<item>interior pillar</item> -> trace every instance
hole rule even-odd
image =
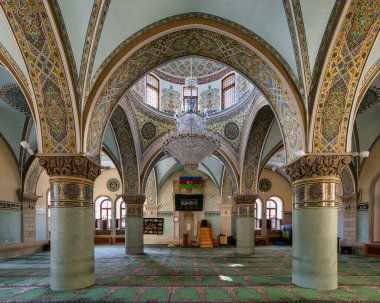
[[[293,253],[292,282],[297,285],[302,287],[326,290],[332,290],[337,288],[337,211],[338,202],[336,197],[339,181],[339,174],[343,167],[350,162],[350,157],[346,155],[330,154],[323,155],[319,154],[310,154],[297,160],[286,167],[286,172],[292,178],[293,198]]]
[[[143,231],[143,205],[145,201],[145,195],[122,195],[124,201],[126,206],[126,211],[125,234],[126,239],[125,242],[126,244],[125,251],[127,255],[144,254]]]
[[[87,287],[95,283],[94,265],[94,232],[93,187],[95,179],[101,172],[100,167],[89,159],[78,154],[55,155],[38,154],[40,164],[47,172],[50,177],[51,207],[51,281],[50,286],[52,290],[69,290]]]
[[[257,195],[249,194],[242,194],[234,197],[236,205],[237,212],[236,227],[237,231],[236,248],[236,253],[249,255],[254,253],[255,236],[254,215],[254,204],[257,198]]]
[[[352,246],[356,242],[357,234],[357,200],[358,194],[352,194],[350,195],[345,195],[341,197],[343,204],[343,238],[341,243],[346,246]]]
[[[23,203],[22,202],[23,234],[23,242],[31,242],[36,241],[36,212],[35,208],[38,197],[35,195],[27,193],[23,193],[22,197]]]

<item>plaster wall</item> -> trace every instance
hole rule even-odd
[[[271,190],[267,193],[268,197],[268,198],[272,196],[276,196],[282,199],[283,203],[283,211],[292,211],[292,190],[291,186],[287,180],[282,176],[279,174],[267,169],[264,169],[261,173],[259,180],[262,178],[266,178],[270,180],[272,182],[272,186]]]
[[[13,157],[11,152],[5,142],[0,137],[0,167],[1,171],[0,178],[0,201],[11,202],[20,202],[16,190],[21,188],[21,182],[19,177],[17,165]],[[17,243],[22,241],[22,214],[21,210],[3,209],[0,212],[0,243]]]

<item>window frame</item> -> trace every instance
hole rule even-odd
[[[148,105],[160,110],[160,79],[151,73],[150,73],[146,75],[145,95],[145,103]],[[152,106],[152,105],[148,103],[148,88],[153,90],[156,92],[157,96],[157,106]],[[149,83],[149,81],[148,77],[152,77],[156,82],[157,80],[157,87],[156,87]]]
[[[225,91],[227,91],[232,88],[233,88],[234,102],[230,105],[227,108],[231,106],[236,103],[236,77],[235,73],[233,73],[226,75],[221,81],[221,110],[222,110],[226,109],[225,102]],[[225,87],[224,83],[231,77],[233,77],[233,83]]]

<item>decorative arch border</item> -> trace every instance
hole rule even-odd
[[[171,60],[190,55],[194,55],[209,58],[223,63],[234,68],[251,80],[269,100],[275,111],[286,139],[287,160],[294,159],[296,151],[305,148],[305,110],[297,87],[281,63],[259,42],[239,30],[214,21],[206,20],[199,18],[187,18],[162,24],[131,41],[119,50],[104,68],[94,84],[84,111],[83,148],[92,159],[97,161],[100,149],[98,143],[110,114],[124,92],[142,76],[154,68]]]
[[[241,183],[240,187],[243,194],[251,194],[257,193],[257,182],[260,170],[260,160],[262,151],[268,131],[269,131],[275,117],[274,113],[269,105],[265,105],[259,109],[251,126],[246,148],[244,156],[244,161],[241,170]]]
[[[79,140],[79,122],[76,103],[76,97],[70,70],[66,59],[62,41],[57,33],[59,33],[51,8],[42,1],[30,0],[27,6],[21,5],[19,1],[1,1],[1,5],[23,56],[30,78],[36,104],[34,116],[38,113],[39,119],[34,121],[41,121],[39,127],[41,131],[40,152],[51,153],[76,153],[80,145]],[[22,22],[26,17],[30,22]]]
[[[31,162],[26,174],[25,177],[23,185],[23,190],[24,192],[29,194],[36,195],[36,191],[39,178],[43,170],[43,168],[39,165],[39,161],[37,157],[35,157],[32,162]]]
[[[344,152],[350,149],[347,138],[349,137],[349,126],[351,113],[357,106],[358,100],[355,100],[355,96],[364,67],[373,45],[380,30],[380,0],[370,1],[353,0],[348,6],[343,18],[334,43],[332,46],[317,96],[317,100],[314,105],[310,131],[310,147],[313,152]]]

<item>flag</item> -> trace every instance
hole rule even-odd
[[[202,180],[202,177],[180,177],[179,180],[179,187],[181,188],[185,188],[189,189],[190,188],[200,188],[201,186],[204,182],[204,180]]]

